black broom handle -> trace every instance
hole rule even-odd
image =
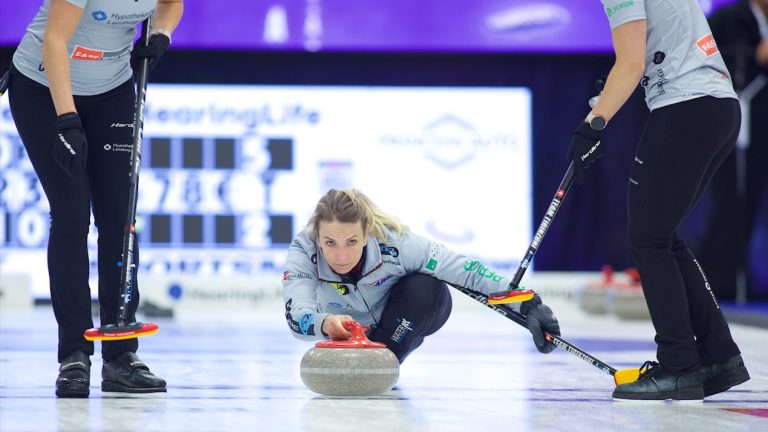
[[[118,325],[124,325],[127,319],[128,307],[133,292],[136,270],[133,257],[134,242],[136,241],[135,228],[140,165],[141,167],[141,153],[143,126],[144,121],[143,114],[145,105],[149,58],[142,58],[138,63],[138,71],[137,90],[134,117],[133,138],[130,161],[128,206],[124,231],[122,254],[122,261],[118,264],[121,268],[120,285],[121,289],[118,313]],[[142,25],[140,43],[148,45],[151,23],[151,18],[147,18]]]

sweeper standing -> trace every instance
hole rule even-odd
[[[678,234],[678,228],[699,200],[717,169],[734,146],[740,126],[740,109],[730,76],[697,0],[602,0],[611,27],[616,60],[598,102],[575,131],[566,155],[577,167],[577,178],[583,178],[583,170],[596,161],[605,146],[601,141],[606,126],[640,83],[645,89],[646,101],[651,112],[636,152],[628,186],[628,238],[630,250],[639,271],[646,300],[656,332],[657,362],[646,362],[638,381],[617,386],[613,394],[614,399],[657,400],[699,400],[749,380],[749,375],[701,266]]]
[[[90,381],[90,356],[95,352],[93,343],[82,338],[84,331],[92,327],[87,238],[92,210],[98,233],[98,263],[100,315],[102,324],[115,322],[118,310],[121,254],[129,184],[129,164],[136,97],[132,76],[131,59],[149,59],[150,65],[155,64],[169,47],[172,33],[182,17],[183,0],[137,0],[129,2],[102,0],[45,0],[14,53],[9,89],[10,107],[17,129],[50,204],[51,223],[48,247],[48,266],[52,303],[59,330],[58,360],[60,365],[55,394],[60,397],[88,397]],[[106,392],[146,393],[166,391],[166,381],[154,375],[136,355],[139,342],[134,338],[102,343],[102,390]],[[153,15],[153,27],[147,45],[132,47],[137,24]],[[127,316],[134,319],[139,296],[135,272]],[[138,247],[134,244],[135,261],[138,266]]]

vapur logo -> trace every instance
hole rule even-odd
[[[718,52],[718,48],[714,39],[713,35],[710,33],[696,41],[696,45],[700,51],[708,57],[713,55]]]
[[[409,321],[404,318],[399,318],[394,321],[399,324],[390,338],[393,341],[399,343],[413,330],[413,322]]]

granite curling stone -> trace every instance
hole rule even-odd
[[[382,343],[369,341],[361,325],[353,321],[346,321],[343,326],[352,331],[352,336],[349,340],[319,342],[303,356],[300,367],[300,375],[303,382],[310,390],[323,395],[352,397],[357,396],[369,396],[385,393],[393,388],[399,377],[399,362],[396,356]]]

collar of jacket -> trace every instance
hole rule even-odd
[[[361,279],[365,277],[379,267],[382,263],[382,257],[379,245],[379,240],[372,236],[369,236],[365,248],[365,261],[363,262]],[[317,245],[317,255],[318,275],[320,280],[331,282],[342,282],[340,275],[333,271],[325,258],[319,245]]]

